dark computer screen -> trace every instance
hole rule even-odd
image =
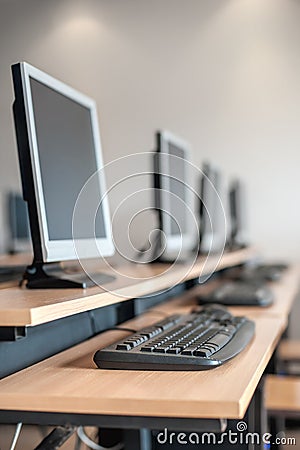
[[[221,172],[208,163],[205,163],[203,167],[203,171],[201,179],[200,194],[200,231],[201,241],[200,248],[203,253],[219,251],[225,246],[227,229],[226,206],[224,200],[224,187]]]
[[[94,174],[97,169],[90,110],[82,105],[63,95],[40,82],[30,77],[34,116],[43,191],[49,236],[49,240],[59,240],[72,239],[72,218],[76,199],[87,180]],[[105,237],[105,230],[102,205],[100,204],[101,194],[98,187],[98,192],[93,193],[99,200],[100,205],[93,226],[89,223],[85,224],[85,214],[82,210],[82,223],[77,224],[77,238]],[[89,208],[87,203],[87,213]]]
[[[247,212],[247,206],[246,189],[244,183],[239,179],[234,179],[231,184],[229,196],[230,202],[231,228],[231,232],[232,244],[245,245],[248,239]]]
[[[191,155],[190,145],[182,139],[165,130],[157,133],[157,152],[154,158],[154,171],[155,203],[159,219],[159,229],[161,232],[160,242],[161,248],[164,248],[162,258],[169,261],[174,261],[178,258],[185,258],[194,246],[195,242],[194,236],[197,234],[197,223],[193,214],[194,200],[192,188],[190,184],[192,176],[191,172],[190,153]]]
[[[177,235],[181,233],[186,233],[187,229],[186,225],[186,220],[188,215],[186,210],[187,206],[186,192],[187,190],[185,182],[185,154],[184,150],[169,142],[169,153],[171,156],[169,159],[169,171],[170,179],[169,177],[170,192],[175,195],[170,195],[169,213],[171,217],[171,235]]]
[[[10,192],[8,195],[8,210],[9,228],[10,234],[12,239],[28,239],[28,241],[30,237],[29,224],[28,212],[26,203],[20,195],[16,193]]]

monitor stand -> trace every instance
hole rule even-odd
[[[157,264],[157,263],[169,265],[174,263],[175,262],[179,264],[181,263],[182,264],[188,261],[189,261],[189,253],[187,253],[183,255],[182,254],[180,258],[177,258],[177,253],[174,253],[174,258],[170,257],[163,256],[163,253],[161,252],[161,248],[160,231],[157,231],[154,238],[153,246],[150,257],[150,260],[146,261],[148,265],[149,264]],[[144,249],[143,249],[139,251],[140,258],[143,255]]]
[[[173,261],[167,261],[163,258],[160,256],[161,250],[160,230],[155,230],[155,232],[153,232],[154,236],[153,240],[152,247],[149,253],[150,257],[146,260],[142,260],[145,253],[147,249],[145,248],[138,250],[137,254],[137,258],[142,261],[143,264],[147,263],[148,264],[162,263],[169,264]],[[141,261],[137,261],[138,264]]]
[[[230,251],[236,251],[248,248],[249,246],[249,244],[245,243],[240,243],[232,241],[233,242],[230,242],[228,246]]]
[[[28,266],[23,276],[23,280],[21,282],[21,286],[24,282],[27,288],[32,289],[58,289],[79,288],[83,289],[115,281],[116,277],[105,273],[93,273],[90,278],[84,271],[72,273],[67,273],[57,264],[54,265],[37,262],[33,262],[32,265]]]

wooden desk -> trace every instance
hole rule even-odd
[[[100,335],[8,377],[0,381],[0,418],[5,423],[15,423],[19,421],[26,423],[51,424],[55,425],[68,423],[109,427],[162,429],[166,426],[172,429],[183,430],[214,431],[216,423],[221,427],[220,419],[239,419],[243,418],[263,373],[286,326],[293,298],[298,288],[299,269],[291,267],[285,274],[281,281],[271,285],[277,297],[273,306],[268,308],[231,308],[234,314],[240,313],[250,317],[256,322],[256,334],[253,340],[243,352],[226,364],[213,370],[200,372],[176,372],[116,371],[100,370],[95,367],[92,358],[95,351],[114,342],[128,334],[123,331],[108,331]],[[126,325],[138,329],[159,320],[163,313],[187,312],[195,306],[195,291],[191,291],[167,303],[159,305],[140,316],[127,322]],[[208,286],[201,286],[202,291]]]
[[[116,280],[105,285],[103,289],[96,287],[85,290],[72,289],[62,290],[29,290],[16,287],[0,290],[0,326],[33,326],[71,315],[143,296],[166,289],[181,282],[197,278],[200,274],[205,275],[211,271],[220,270],[224,268],[241,264],[254,257],[257,253],[254,248],[248,248],[226,254],[225,252],[219,262],[211,258],[207,263],[205,258],[200,258],[193,264],[177,264],[171,268],[168,264],[150,264],[146,265],[128,264],[117,269],[121,274],[117,275]]]
[[[296,265],[292,266],[282,274],[282,278],[277,282],[270,283],[269,285],[272,290],[274,294],[274,303],[270,306],[265,308],[255,307],[235,307],[236,314],[244,314],[246,315],[255,313],[259,315],[264,311],[269,315],[280,317],[288,317],[291,311],[294,302],[299,291],[299,284],[300,266]]]
[[[127,335],[124,331],[109,331],[20,372],[10,376],[0,382],[0,404],[2,410],[30,411],[117,416],[185,418],[242,418],[266,366],[286,325],[286,318],[263,315],[255,315],[256,335],[251,344],[238,356],[226,364],[212,371],[188,372],[113,371],[96,369],[92,359],[94,351]],[[138,329],[159,319],[157,312],[151,311],[125,324]],[[180,309],[174,301],[169,303],[167,309],[170,315]]]
[[[238,315],[244,315],[253,317],[255,315],[261,316],[264,312],[267,316],[282,317],[287,318],[291,311],[294,302],[300,287],[300,266],[297,265],[292,266],[283,273],[281,279],[276,282],[269,283],[269,287],[273,291],[274,297],[274,303],[268,307],[248,306],[241,306],[229,307],[229,310]],[[181,305],[183,311],[189,306],[196,303],[197,296],[212,288],[208,285],[198,286],[181,297],[177,301],[177,306]],[[215,286],[219,285],[222,281],[217,280]],[[161,308],[165,308],[162,304]]]

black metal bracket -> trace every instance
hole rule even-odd
[[[52,431],[49,435],[44,438],[43,441],[33,450],[56,450],[58,449],[72,436],[76,429],[76,427],[72,426],[60,426],[52,430]]]
[[[80,426],[94,426],[103,428],[134,429],[148,428],[156,430],[167,428],[173,431],[180,430],[192,431],[223,432],[227,426],[227,419],[202,419],[178,417],[174,418],[167,417],[127,416],[111,416],[95,414],[59,413],[26,411],[18,411],[0,410],[0,424],[14,424],[20,422],[27,424],[54,426],[71,426],[75,427]]]
[[[4,326],[0,326],[0,341],[16,341],[25,338],[27,334],[26,327],[22,327]]]

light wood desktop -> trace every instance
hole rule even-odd
[[[20,372],[10,376],[0,382],[0,405],[3,410],[9,410],[109,415],[202,418],[239,418],[243,417],[260,379],[287,324],[288,316],[285,301],[290,307],[298,285],[299,269],[293,267],[286,272],[281,281],[272,284],[276,298],[274,307],[266,308],[244,308],[242,312],[256,322],[256,333],[252,342],[242,353],[226,364],[216,369],[200,372],[162,372],[107,370],[100,370],[95,367],[92,358],[95,351],[101,347],[108,345],[127,335],[125,331],[109,331]],[[125,324],[137,329],[159,320],[163,313],[186,312],[195,306],[192,291],[170,302],[160,305]],[[241,308],[230,308],[234,314],[241,313]]]
[[[298,288],[299,276],[299,267],[290,267],[279,282],[271,283],[275,296],[275,304],[268,308],[230,308],[233,313],[246,315],[255,321],[256,331],[254,339],[243,352],[223,366],[212,370],[199,372],[171,372],[104,370],[97,369],[93,361],[95,351],[126,336],[127,332],[118,330],[108,331],[30,367],[7,377],[0,381],[0,407],[3,415],[7,411],[47,413],[59,413],[116,417],[156,418],[217,419],[243,418],[266,367],[288,322],[288,315]],[[11,312],[20,310],[19,318],[23,316],[24,311],[28,311],[31,325],[53,319],[53,314],[47,310],[47,305],[53,311],[58,308],[56,315],[66,316],[73,313],[118,301],[112,292],[108,300],[105,293],[99,294],[66,292],[32,291],[9,289],[1,291],[0,312],[6,315],[5,321],[9,322],[7,313],[9,301],[13,302],[17,291],[21,293],[17,298],[18,307],[11,306]],[[163,316],[179,312],[187,312],[195,306],[195,291],[192,290],[169,302],[157,306],[138,317],[126,322],[126,326],[138,329],[157,321]],[[245,252],[232,255],[225,255],[222,264],[239,263],[252,253]],[[152,292],[160,286],[172,282],[164,279],[153,285],[135,290],[134,298],[141,291]],[[156,271],[161,268],[150,267],[142,270]]]
[[[256,330],[255,338],[246,350],[225,365],[213,370],[198,372],[169,372],[105,370],[97,369],[92,359],[96,350],[128,335],[125,331],[109,331],[20,372],[10,376],[0,382],[0,401],[1,409],[29,411],[114,415],[202,418],[242,418],[266,366],[286,325],[286,318],[260,316],[255,316]],[[148,312],[139,318],[126,322],[126,326],[138,328],[152,323],[162,318],[156,313]],[[167,308],[169,315],[181,309],[170,303]]]
[[[225,253],[219,261],[212,257],[206,262],[206,258],[198,258],[194,264],[177,264],[171,268],[166,264],[128,264],[116,269],[117,278],[113,282],[105,284],[102,288],[96,287],[83,290],[78,289],[52,290],[29,290],[25,288],[13,287],[0,290],[0,326],[32,326],[93,309],[140,297],[166,289],[175,284],[192,279],[216,270],[240,264],[252,258],[257,254],[254,248],[248,248],[237,251]]]
[[[300,340],[284,339],[281,343],[278,350],[278,355],[281,361],[289,363],[294,363],[292,362],[299,363],[300,361]]]
[[[270,414],[275,415],[283,416],[300,417],[300,381],[299,377],[290,376],[282,377],[272,375],[268,375],[266,378],[265,388],[266,406]]]
[[[274,295],[274,301],[272,305],[266,307],[252,306],[241,306],[229,307],[229,309],[234,311],[237,314],[249,316],[248,315],[258,314],[260,316],[265,312],[268,316],[281,317],[285,317],[287,318],[291,310],[299,289],[300,267],[299,265],[294,265],[282,273],[282,278],[277,282],[269,283],[269,286]],[[192,292],[187,295],[192,297],[201,294],[201,290],[206,287],[196,287]],[[220,284],[222,281],[218,281]]]

